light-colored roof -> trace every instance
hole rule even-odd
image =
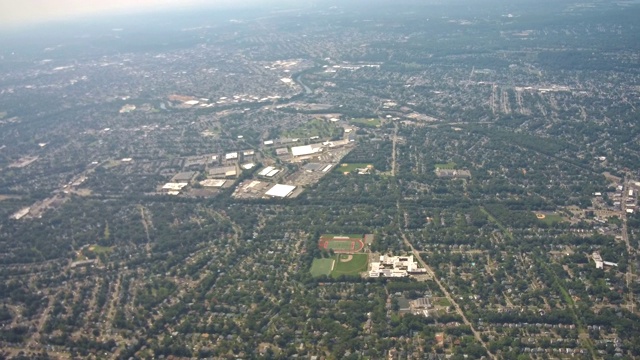
[[[269,196],[278,197],[284,198],[291,194],[295,189],[297,187],[290,185],[276,184],[276,185],[266,192],[265,195]]]
[[[180,190],[187,186],[189,184],[185,182],[168,182],[170,183],[166,183],[162,188],[164,190],[171,190],[173,191]]]
[[[293,147],[291,148],[291,152],[293,156],[302,156],[314,154],[322,151],[322,149],[321,145],[317,144],[311,144],[313,145],[308,145]]]
[[[272,177],[276,175],[276,174],[280,172],[280,170],[279,169],[275,169],[271,171],[267,174],[266,173],[266,177]]]
[[[275,168],[271,166],[267,166],[269,167],[266,167],[259,172],[258,175],[263,176],[268,176],[266,175],[275,169]]]
[[[214,179],[208,179],[201,181],[200,184],[205,187],[221,187],[225,184],[226,180]]]

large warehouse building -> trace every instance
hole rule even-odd
[[[305,156],[316,154],[322,151],[322,144],[310,144],[312,145],[308,145],[293,147],[291,148],[291,152],[294,157]]]
[[[296,186],[290,185],[277,184],[274,186],[265,193],[265,195],[275,197],[279,197],[284,198],[288,196],[295,190]]]

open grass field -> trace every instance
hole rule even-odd
[[[362,251],[364,247],[363,235],[359,234],[343,235],[337,235],[325,234],[321,235],[318,243],[319,249],[332,250],[336,253],[356,253]]]
[[[287,131],[282,134],[282,137],[293,138],[306,138],[316,136],[323,138],[338,136],[341,134],[341,130],[333,124],[326,121],[322,119],[314,119],[302,125],[291,130]]]
[[[311,267],[310,272],[313,277],[317,277],[323,275],[327,276],[331,274],[332,269],[334,265],[334,259],[314,259]]]
[[[444,163],[436,164],[435,167],[437,169],[453,170],[456,169],[456,163],[452,162],[448,162],[450,163]]]
[[[450,301],[446,298],[442,297],[443,298],[439,298],[433,303],[437,306],[441,306],[446,307],[451,306],[451,305]]]
[[[537,217],[539,221],[543,222],[548,225],[553,225],[553,224],[565,221],[565,220],[561,215],[553,213],[551,214],[540,214],[536,213],[536,217]]]
[[[333,170],[341,173],[345,173],[345,172],[349,173],[359,168],[366,168],[370,166],[374,166],[372,164],[362,163],[344,163],[339,166],[336,166]]]
[[[331,273],[331,277],[338,277],[342,275],[357,275],[368,270],[368,254],[355,254],[351,255],[343,254],[337,254],[336,257],[334,269]]]
[[[356,118],[349,120],[349,123],[366,127],[380,127],[381,123],[381,120],[377,118]]]
[[[112,252],[112,247],[107,247],[96,245],[92,245],[88,247],[88,250],[94,253],[94,254],[98,255],[102,253],[106,254]]]

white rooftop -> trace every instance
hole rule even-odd
[[[276,184],[276,185],[266,192],[265,195],[270,196],[283,198],[288,196],[295,190],[296,186],[279,184]]]
[[[267,174],[268,174],[275,169],[275,168],[271,166],[267,166],[269,167],[266,167],[259,172],[258,175],[263,176],[267,176]]]
[[[276,175],[276,174],[280,172],[280,170],[279,169],[275,169],[266,174],[266,177],[272,177]]]
[[[170,183],[166,183],[162,188],[164,190],[169,190],[178,191],[182,189],[188,185],[188,183],[184,182],[178,182],[180,183],[174,182],[168,182]]]
[[[320,144],[311,144],[313,145],[308,145],[293,147],[291,148],[291,152],[294,157],[297,156],[302,156],[315,154],[322,151],[322,148]]]

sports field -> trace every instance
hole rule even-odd
[[[324,258],[322,259],[314,259],[311,267],[310,272],[313,277],[324,275],[330,275],[333,268],[335,260],[332,258],[328,259]]]
[[[332,250],[336,253],[356,253],[362,251],[364,247],[364,237],[362,234],[340,235],[325,234],[320,236],[318,245],[320,249]]]
[[[336,166],[333,170],[342,173],[351,173],[351,172],[356,170],[357,169],[362,169],[370,167],[373,167],[373,165],[368,163],[343,163],[339,166]]]
[[[379,118],[355,118],[348,121],[352,124],[359,125],[365,127],[380,127],[382,122]]]
[[[565,219],[560,215],[556,213],[547,214],[537,213],[535,214],[538,219],[539,220],[547,224],[548,225],[553,225],[553,224],[565,221]]]
[[[331,273],[331,277],[338,277],[342,275],[357,275],[368,270],[368,254],[337,254],[336,257],[334,269]]]

